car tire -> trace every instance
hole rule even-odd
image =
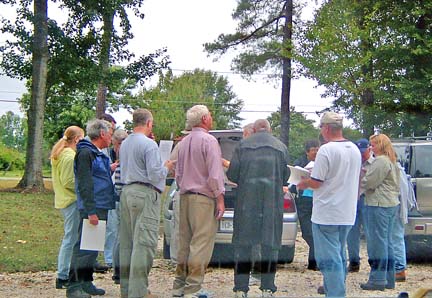
[[[294,258],[295,250],[295,246],[282,246],[282,247],[279,252],[278,259],[278,264],[285,264],[292,263]]]
[[[170,259],[170,246],[167,242],[164,234],[163,243],[163,258],[166,259]]]

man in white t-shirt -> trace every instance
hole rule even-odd
[[[346,241],[348,233],[355,221],[361,165],[361,154],[356,145],[342,136],[343,116],[333,112],[325,112],[320,121],[321,134],[328,143],[320,147],[316,157],[315,164],[309,179],[304,179],[297,185],[298,189],[314,188],[313,198],[312,225],[316,261],[324,279],[324,291],[327,297],[345,297],[346,289],[345,283],[346,275]]]

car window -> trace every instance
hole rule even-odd
[[[410,148],[408,145],[404,144],[396,144],[398,143],[394,144],[394,148],[396,152],[398,161],[404,168],[406,173],[409,174],[410,174],[409,164],[409,160]]]
[[[432,177],[432,146],[428,145],[429,146],[414,146],[413,151],[412,168],[412,172],[413,176],[417,178],[428,177]]]

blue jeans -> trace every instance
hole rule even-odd
[[[80,221],[80,215],[78,210],[76,201],[65,208],[60,209],[64,219],[64,234],[60,248],[58,256],[57,276],[59,279],[68,280],[73,250],[73,248],[78,238],[78,229]]]
[[[357,206],[357,210],[355,223],[352,227],[348,234],[347,241],[348,253],[349,263],[360,263],[360,245],[361,229],[362,225],[365,233],[366,233],[365,216],[364,195],[362,195],[358,201]]]
[[[399,204],[396,214],[396,218],[394,224],[392,236],[392,240],[394,252],[395,268],[396,273],[406,270],[406,254],[404,236],[405,226],[402,221],[402,220],[399,216],[400,208]]]
[[[115,244],[118,232],[119,226],[119,218],[118,209],[112,209],[108,211],[108,220],[106,228],[105,242],[104,249],[104,259],[106,264],[111,264],[112,266],[113,260],[113,253],[115,248]]]
[[[394,252],[392,237],[394,224],[398,206],[392,207],[388,207],[366,206],[367,226],[372,228],[368,229],[367,238],[367,248],[371,270],[369,276],[368,283],[378,285],[391,287],[395,287],[395,275]]]
[[[345,297],[346,291],[346,287],[345,283],[347,271],[346,264],[346,247],[347,235],[352,226],[344,225],[324,225],[312,223],[312,228],[315,251],[315,256],[319,269],[323,275],[325,292],[327,297]]]

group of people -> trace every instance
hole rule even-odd
[[[237,185],[233,237],[235,267],[234,272],[234,297],[248,297],[250,272],[256,270],[260,273],[262,297],[272,297],[276,291],[275,274],[282,233],[283,199],[289,174],[287,147],[272,135],[269,122],[263,118],[244,128],[245,137],[236,149],[230,161],[224,160],[217,140],[208,133],[213,123],[212,115],[205,105],[195,105],[186,112],[186,126],[191,130],[177,145],[175,158],[162,162],[158,146],[152,138],[153,116],[146,108],[133,111],[133,132],[128,135],[124,130],[114,130],[113,123],[102,119],[88,121],[85,137],[83,129],[75,126],[67,127],[62,138],[53,147],[51,156],[56,208],[60,209],[64,217],[64,238],[59,252],[57,285],[65,285],[68,298],[87,298],[93,295],[104,295],[105,291],[93,285],[93,274],[98,252],[79,249],[84,219],[97,226],[101,219],[117,227],[112,246],[113,278],[120,283],[121,297],[158,297],[149,291],[149,277],[157,247],[160,217],[161,199],[167,174],[174,171],[179,194],[178,237],[175,276],[172,291],[172,297],[210,297],[211,293],[202,288],[206,268],[211,258],[218,224],[224,213],[224,166],[229,180]],[[342,136],[342,116],[332,112],[325,112],[320,121],[321,134],[326,144],[311,141],[306,144],[306,159],[298,162],[301,167],[315,160],[310,178],[304,179],[296,186],[298,211],[303,236],[310,247],[308,262],[308,269],[320,270],[324,278],[323,293],[331,297],[345,297],[346,261],[346,243],[357,224],[359,211],[363,214],[371,272],[368,281],[360,286],[366,290],[382,290],[395,287],[395,263],[392,234],[399,203],[400,172],[390,140],[384,134],[371,136],[370,141],[375,160],[368,157],[369,145],[363,140],[356,145]],[[350,267],[359,266],[359,259],[350,259]],[[253,251],[258,247],[260,256],[256,261]],[[111,155],[104,152],[113,142]],[[368,224],[377,228],[367,230]]]

